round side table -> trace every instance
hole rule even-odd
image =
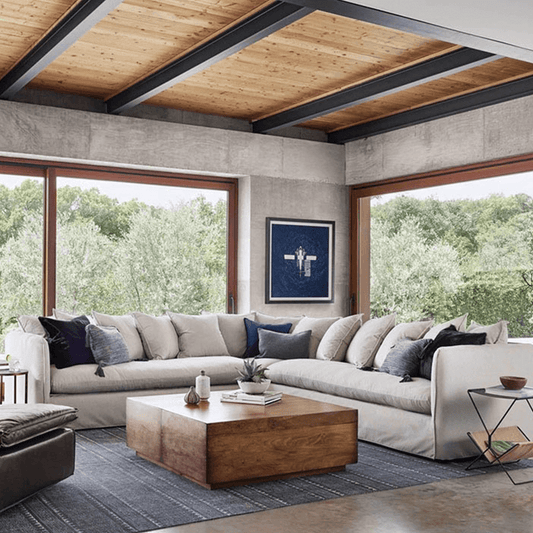
[[[18,395],[17,393],[19,377],[22,376],[24,377],[24,403],[28,403],[28,370],[23,369],[16,371],[11,371],[5,367],[0,370],[0,406],[5,400],[5,383],[4,379],[8,377],[13,378],[13,403],[17,404]]]

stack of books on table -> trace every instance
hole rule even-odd
[[[267,391],[261,394],[248,394],[239,389],[238,390],[223,392],[222,394],[221,401],[225,402],[250,404],[261,405],[267,405],[279,401],[282,397],[282,393],[277,391]]]

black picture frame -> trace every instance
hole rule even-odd
[[[266,248],[265,303],[332,303],[334,299],[334,265],[335,243],[335,221],[310,220],[286,218],[266,218]]]

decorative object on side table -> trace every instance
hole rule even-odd
[[[321,221],[266,218],[267,263],[266,268],[266,303],[323,302],[332,302],[334,298],[333,291],[334,251],[334,239],[335,221]]]
[[[501,376],[500,379],[501,384],[507,389],[512,390],[521,390],[527,383],[527,378],[523,377],[513,376]]]
[[[251,394],[262,394],[267,390],[271,382],[271,381],[264,377],[265,368],[260,365],[255,358],[245,359],[243,362],[243,370],[238,370],[242,378],[237,380],[240,388],[244,393]]]

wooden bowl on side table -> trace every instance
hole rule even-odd
[[[513,376],[501,376],[500,381],[504,388],[512,390],[520,390],[525,386],[527,382],[527,378],[523,377]]]

